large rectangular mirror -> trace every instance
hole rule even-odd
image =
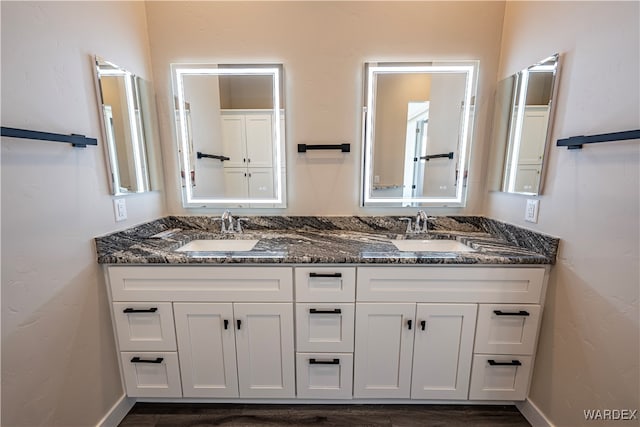
[[[111,192],[115,195],[146,192],[151,190],[148,163],[147,142],[148,126],[155,123],[155,111],[143,111],[141,93],[144,82],[138,77],[125,69],[95,55],[94,59],[96,70],[98,94],[110,175]]]
[[[478,61],[450,62],[439,61],[426,63],[365,63],[365,113],[363,135],[363,206],[464,206],[466,193],[466,179],[473,124]]]
[[[492,178],[490,183],[491,189],[505,192],[532,195],[537,195],[541,193],[544,161],[551,132],[552,113],[559,63],[559,55],[555,54],[499,82],[496,91],[492,136],[493,145],[492,152]]]
[[[173,64],[176,125],[183,193],[183,206],[188,207],[280,208],[285,207],[284,114],[282,78],[282,65],[231,65]]]

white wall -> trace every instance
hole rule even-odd
[[[640,141],[631,141],[589,145],[578,151],[554,146],[558,138],[635,129],[640,128],[640,2],[507,2],[502,44],[499,78],[503,78],[555,52],[561,53],[561,70],[552,148],[549,153],[545,187],[541,198],[538,225],[523,222],[526,197],[489,192],[484,210],[488,216],[561,237],[558,264],[552,269],[530,398],[554,424],[559,426],[612,425],[611,421],[598,423],[584,421],[583,409],[637,409],[640,401],[639,347],[640,223]]]
[[[484,183],[484,136],[498,62],[504,2],[463,2],[147,2],[147,11],[152,60],[159,102],[160,118],[170,117],[172,105],[170,62],[252,63],[284,63],[286,107],[288,209],[274,212],[292,215],[342,215],[404,212],[399,209],[359,209],[361,151],[360,146],[363,66],[366,61],[479,59],[480,63],[477,132],[469,182],[470,198],[466,210],[431,210],[432,213],[479,213]],[[164,150],[168,209],[175,214],[212,213],[216,211],[182,210],[179,192],[179,176],[172,124],[164,119],[161,130]],[[352,143],[352,153],[320,152],[296,153],[297,143]]]
[[[114,222],[112,198],[109,194],[105,155],[99,119],[91,56],[97,54],[146,78],[151,77],[144,3],[137,2],[15,2],[1,1],[1,40],[2,126],[14,127],[62,133],[79,133],[98,138],[98,147],[76,148],[60,143],[2,138],[1,176],[2,180],[2,426],[95,426],[122,394],[106,293],[100,269],[96,263],[92,238],[164,215],[163,195],[159,193],[126,197],[129,220],[119,223]]]

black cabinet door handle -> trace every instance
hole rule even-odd
[[[420,322],[421,328],[421,329],[423,332],[426,328],[426,322],[427,321],[423,320]]]
[[[125,308],[123,311],[123,313],[153,313],[157,312],[158,308],[156,307],[150,307],[152,308],[145,309]]]
[[[226,330],[228,329],[229,321],[228,319],[224,319],[223,321],[224,325],[224,329]]]
[[[338,278],[342,277],[342,273],[319,273],[311,272],[310,274],[309,272],[309,277],[315,278],[318,277],[323,277]]]
[[[412,320],[407,320],[407,325],[409,330],[413,329],[412,328],[412,322],[413,324]]]
[[[310,358],[312,359],[309,359],[309,364],[323,364],[336,365],[340,363],[340,360],[336,358],[335,358],[331,360],[319,360],[314,358]]]
[[[341,314],[341,309],[337,309],[321,310],[313,308],[310,308],[309,311],[312,314]]]
[[[131,363],[143,363],[160,364],[164,360],[162,357],[158,357],[155,359],[150,360],[148,359],[140,359],[142,358],[136,356],[131,359]]]
[[[495,360],[489,359],[487,363],[491,366],[521,366],[521,362],[518,360],[513,360],[509,362],[496,362]]]
[[[237,324],[237,329],[239,330],[241,329],[241,325],[242,321],[239,319],[236,320]]]
[[[498,316],[529,316],[530,314],[529,312],[522,310],[515,312],[504,312],[500,310],[495,310],[492,312]]]

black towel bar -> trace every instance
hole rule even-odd
[[[303,153],[309,150],[341,150],[341,152],[350,152],[350,143],[342,143],[344,144],[326,145],[316,145],[302,144],[298,144],[298,152]]]
[[[635,139],[640,139],[640,129],[633,130],[610,133],[585,136],[584,135],[561,139],[557,140],[556,146],[565,146],[569,149],[581,149],[584,144],[608,142]]]
[[[199,152],[196,153],[198,159],[205,158],[210,158],[219,160],[222,162],[226,160],[230,160],[230,158],[225,156],[219,155],[215,155]]]
[[[448,152],[450,153],[446,153],[431,155],[427,155],[419,157],[414,157],[414,162],[418,161],[419,159],[429,161],[430,159],[439,158],[444,158],[453,159],[454,157],[454,152]]]
[[[97,138],[89,138],[83,135],[75,134],[68,135],[45,132],[6,127],[2,127],[0,132],[1,136],[38,140],[51,141],[55,142],[70,143],[74,147],[84,148],[88,145],[92,145],[97,146]]]

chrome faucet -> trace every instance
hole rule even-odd
[[[416,229],[414,229],[416,233],[427,233],[428,231],[428,217],[425,211],[423,210],[418,210],[416,217],[415,228]]]
[[[221,221],[221,232],[224,233],[230,233],[234,232],[233,220],[233,216],[229,210],[225,210],[221,216],[219,220]]]

